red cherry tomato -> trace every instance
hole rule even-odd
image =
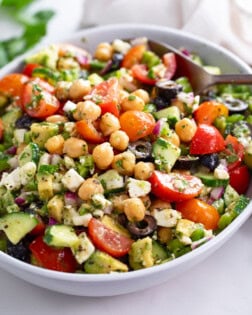
[[[129,137],[130,141],[136,141],[151,134],[155,126],[155,120],[151,114],[139,111],[134,110],[130,110],[125,112],[120,116],[120,121],[121,129],[126,132]]]
[[[190,220],[197,223],[202,223],[205,227],[207,229],[216,229],[218,225],[218,222],[220,217],[218,212],[214,207],[210,205],[205,202],[198,199],[190,199],[176,204],[176,209],[180,212],[182,213],[183,218]]]
[[[228,135],[225,140],[225,144],[226,148],[224,149],[224,153],[227,161],[228,163],[228,170],[232,170],[240,165],[241,165],[242,162],[244,158],[245,152],[244,146],[239,142],[237,138],[231,135]]]
[[[164,77],[165,78],[169,80],[173,77],[176,71],[177,67],[176,57],[174,53],[170,52],[165,54],[164,54],[163,58],[163,62],[167,69],[166,70]]]
[[[22,106],[29,116],[37,118],[45,118],[52,115],[58,111],[60,104],[56,97],[41,87],[42,86],[36,82],[38,81],[31,81],[24,85],[22,99]]]
[[[112,78],[108,80],[103,82],[94,87],[90,94],[91,98],[91,100],[101,107],[102,114],[106,114],[104,113],[109,112],[111,113],[117,117],[119,117],[119,84],[117,79],[116,78]]]
[[[76,271],[77,264],[75,259],[70,249],[68,248],[55,248],[51,247],[44,243],[43,236],[39,236],[34,240],[33,240],[29,246],[29,248],[36,260],[39,266],[52,270],[72,273]]]
[[[230,185],[240,194],[245,194],[247,191],[249,186],[250,180],[250,174],[247,166],[243,165],[235,168],[230,171],[229,170],[230,180]]]
[[[190,146],[190,154],[207,154],[214,153],[222,151],[225,147],[225,143],[223,138],[219,131],[213,126],[204,124],[200,124],[197,128],[196,132],[192,139]]]
[[[129,251],[133,242],[133,240],[114,231],[109,228],[102,223],[98,219],[93,218],[89,221],[88,228],[88,232],[91,239],[95,246],[99,249],[115,257],[121,257],[127,254]]]
[[[37,225],[36,225],[30,233],[30,234],[35,235],[42,235],[44,233],[46,226],[44,222],[42,220],[40,216],[36,216],[36,218],[38,221]]]
[[[142,59],[144,53],[146,49],[146,46],[144,45],[137,45],[132,47],[131,47],[127,53],[125,55],[122,62],[122,67],[129,69],[131,68],[136,64],[140,63]]]
[[[2,119],[0,119],[0,139],[1,141],[3,137],[4,129]]]
[[[105,141],[102,135],[101,134],[94,126],[91,122],[85,120],[81,120],[76,122],[76,129],[77,131],[85,140],[95,144],[97,144],[101,143]]]
[[[27,76],[30,77],[32,77],[33,70],[37,68],[41,67],[41,65],[34,63],[28,63],[28,65],[27,63],[23,69],[22,73]]]
[[[151,192],[156,196],[163,200],[171,202],[176,202],[191,199],[199,195],[203,187],[203,185],[200,179],[194,176],[175,173],[169,173],[169,174],[158,172],[160,171],[154,171],[149,179],[152,188]]]
[[[199,107],[194,112],[194,117],[198,125],[199,124],[207,124],[211,125],[215,120],[218,116],[223,116],[227,117],[229,112],[227,107],[223,104],[215,101],[207,101],[202,103],[201,103]]]
[[[148,70],[146,65],[142,64],[135,64],[131,69],[133,77],[139,81],[144,84],[151,85],[155,85],[156,81],[156,80],[149,77],[148,76]]]

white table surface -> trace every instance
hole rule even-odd
[[[34,286],[0,270],[0,315],[7,315],[17,314],[22,315],[50,315],[54,314],[67,315],[76,315],[93,314],[112,315],[116,314],[125,315],[143,314],[147,315],[158,314],[183,315],[187,314],[198,315],[252,315],[252,219],[250,218],[232,238],[220,249],[202,263],[194,267],[185,273],[161,285],[137,293],[114,297],[92,298],[69,296],[57,293]],[[58,14],[51,24],[49,38],[58,38],[76,29],[81,17],[81,11],[83,0],[70,1],[66,0],[43,0],[43,6],[57,9]],[[12,27],[7,20],[0,19],[1,34],[7,35],[12,31]],[[41,6],[42,0],[36,5]]]

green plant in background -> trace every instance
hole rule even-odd
[[[46,35],[48,21],[53,17],[54,13],[52,10],[41,10],[34,13],[30,13],[27,9],[34,0],[0,0],[0,12],[1,12],[9,16],[10,20],[12,20],[17,23],[21,26],[23,30],[21,35],[4,40],[0,41],[0,68],[17,56],[23,53],[32,47],[40,41],[42,37]]]

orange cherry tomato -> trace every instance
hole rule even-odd
[[[2,119],[0,119],[0,140],[2,140],[4,129]]]
[[[149,113],[134,110],[130,110],[125,112],[121,115],[119,119],[120,121],[121,129],[126,132],[129,137],[130,141],[135,141],[151,134],[154,128],[155,124],[155,120],[151,114]]]
[[[206,124],[210,125],[214,122],[216,118],[220,116],[224,116],[227,117],[229,112],[227,107],[223,104],[215,101],[207,101],[200,104],[200,105],[194,113],[194,117],[197,123],[200,124]]]
[[[97,248],[115,257],[121,257],[127,254],[129,251],[133,242],[133,240],[129,238],[114,231],[106,226],[98,220],[93,218],[89,221],[88,228],[88,233],[92,241]]]
[[[105,141],[102,135],[101,134],[95,127],[91,122],[85,120],[81,120],[76,122],[76,128],[78,133],[87,141],[97,144],[101,143]]]
[[[218,212],[213,206],[208,204],[205,202],[198,199],[191,199],[189,200],[180,202],[176,204],[176,209],[180,212],[181,212],[183,217],[186,219],[193,221],[197,223],[202,223],[205,227],[207,229],[216,229],[218,225],[218,223],[220,216]]]
[[[144,53],[146,50],[146,46],[144,45],[138,45],[131,47],[129,50],[125,55],[122,62],[122,67],[129,69],[134,65],[140,63]]]

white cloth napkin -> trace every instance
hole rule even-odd
[[[190,32],[208,39],[231,50],[241,57],[247,63],[252,64],[252,10],[249,14],[249,8],[246,12],[238,6],[237,2],[247,2],[243,0],[150,0],[85,0],[83,22],[84,27],[96,25],[131,22],[138,23],[145,23],[154,24],[172,27]]]

